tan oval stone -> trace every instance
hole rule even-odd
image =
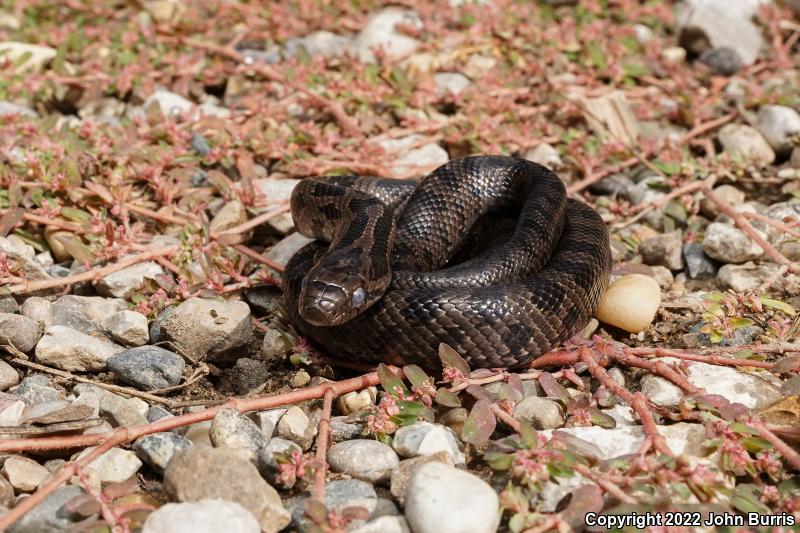
[[[653,321],[661,301],[661,290],[657,282],[651,277],[639,274],[629,274],[613,282],[603,296],[595,314],[598,319],[607,324],[618,327],[632,333],[637,333],[643,330]]]

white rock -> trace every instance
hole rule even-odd
[[[524,158],[531,161],[552,169],[560,168],[563,164],[558,150],[548,143],[541,143],[529,150],[524,154]]]
[[[5,399],[0,399],[0,426],[7,427],[16,426],[20,424],[22,414],[25,408],[25,402],[21,400],[15,400],[11,398]]]
[[[748,237],[745,233],[730,224],[718,222],[713,222],[707,227],[704,235],[703,248],[704,253],[710,257],[725,263],[743,263],[761,257],[764,253],[762,248]],[[763,237],[767,236],[759,232]]]
[[[8,58],[14,66],[11,71],[18,73],[34,70],[41,70],[47,62],[51,60],[56,56],[57,52],[54,48],[39,45],[10,41],[0,42],[0,58]],[[18,64],[16,63],[26,56],[28,58]]]
[[[259,427],[267,442],[275,434],[279,420],[288,409],[280,408],[253,413],[249,416]]]
[[[280,436],[296,443],[301,446],[304,450],[308,450],[313,443],[313,440],[317,432],[317,428],[303,410],[296,406],[291,406],[281,418],[278,424],[277,429]]]
[[[227,531],[233,533],[260,533],[261,529],[258,521],[251,512],[235,502],[223,500],[204,499],[195,502],[187,503],[169,503],[159,508],[148,516],[143,527],[143,533],[217,533],[221,531]]]
[[[42,322],[47,326],[53,324],[52,302],[44,298],[35,296],[26,299],[20,307],[20,314],[34,320]]]
[[[648,327],[655,317],[661,301],[661,290],[657,281],[648,276],[637,274],[629,274],[618,279],[609,286],[602,298],[595,315],[600,321],[620,328],[632,333],[637,333]]]
[[[417,40],[395,31],[395,25],[400,24],[417,28],[422,28],[422,22],[418,15],[412,11],[395,7],[388,7],[372,15],[351,45],[351,52],[356,58],[365,63],[373,63],[377,62],[373,49],[380,47],[386,56],[394,59],[401,58],[413,52],[419,44]]]
[[[781,276],[776,276],[780,266],[773,263],[764,263],[756,265],[752,261],[739,265],[729,264],[720,268],[717,274],[717,281],[723,289],[731,289],[738,293],[754,290],[770,279],[775,279],[771,287],[776,287],[790,294],[800,293],[800,276],[790,273],[786,273]]]
[[[344,415],[348,415],[365,409],[375,404],[377,396],[377,390],[374,386],[360,391],[354,391],[344,394],[337,399],[337,406],[340,412]]]
[[[669,406],[678,405],[683,395],[682,390],[671,382],[659,376],[649,374],[644,377],[641,382],[641,392],[649,398],[654,404],[662,406]]]
[[[63,326],[54,325],[47,328],[44,335],[36,346],[35,353],[37,362],[53,366],[62,370],[75,371],[97,371],[105,369],[107,359],[116,353],[123,351],[124,347],[101,340]]]
[[[765,105],[758,110],[756,126],[758,130],[777,153],[788,154],[794,146],[800,144],[800,114],[792,108],[779,105]]]
[[[5,391],[18,384],[20,380],[19,375],[13,367],[4,361],[0,360],[0,391]]]
[[[441,451],[450,455],[456,465],[465,465],[465,457],[459,446],[458,440],[450,428],[437,424],[422,421],[398,429],[393,440],[393,447],[398,454],[405,458],[434,454]]]
[[[397,455],[391,447],[379,441],[363,439],[357,439],[334,444],[328,451],[327,459],[333,471],[340,472],[371,483],[380,483],[388,480],[399,463]]]
[[[362,525],[351,531],[351,533],[411,533],[407,520],[402,516],[381,516]]]
[[[187,113],[193,109],[194,103],[180,95],[164,89],[158,89],[146,99],[143,106],[145,110],[155,107],[166,116],[178,116]]]
[[[150,278],[154,278],[158,275],[164,274],[163,268],[157,263],[150,261],[138,263],[107,275],[100,280],[95,284],[95,288],[101,295],[122,298],[135,291],[140,288],[145,277]]]
[[[296,39],[291,39],[286,42],[284,48],[284,55],[288,57],[293,57],[297,55],[298,49],[302,47],[311,57],[319,56],[327,58],[339,57],[344,55],[347,51],[351,43],[351,39],[347,37],[326,31],[318,31],[304,37]]]
[[[437,89],[440,93],[449,93],[455,95],[459,94],[471,84],[470,80],[467,77],[460,73],[454,72],[442,72],[434,75],[434,82],[436,83]]]
[[[544,398],[532,397],[528,397],[519,402],[514,408],[513,415],[517,420],[524,420],[529,422],[537,429],[553,429],[564,425],[564,415],[556,402]]]
[[[127,346],[140,346],[146,344],[149,340],[148,320],[143,314],[133,311],[125,310],[117,313],[111,317],[105,325],[109,333],[113,339]]]
[[[499,502],[497,494],[487,483],[472,474],[438,462],[432,462],[419,466],[410,481],[405,500],[405,514],[411,529],[416,533],[494,533],[500,522]]]
[[[125,481],[137,473],[142,464],[134,452],[117,448],[112,448],[90,463],[89,466],[96,471],[100,479],[103,484],[118,483]],[[76,460],[83,458],[94,450],[94,446],[85,450],[78,455]]]
[[[745,162],[760,166],[765,166],[773,162],[775,158],[775,153],[766,140],[758,130],[749,126],[740,124],[727,124],[720,129],[718,136],[719,140],[722,145],[725,152],[729,153],[733,156],[742,158]]]
[[[390,166],[393,173],[398,176],[419,175],[424,175],[449,161],[449,155],[442,147],[434,143],[429,143],[419,147],[409,150],[404,154],[396,158]]]
[[[41,483],[49,479],[51,475],[47,469],[31,459],[18,455],[12,455],[5,460],[2,469],[2,473],[18,492],[30,492],[37,488]]]

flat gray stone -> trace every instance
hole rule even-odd
[[[175,353],[157,346],[141,346],[119,352],[107,360],[108,368],[124,381],[142,390],[154,390],[174,386],[180,383],[185,366],[184,358]]]

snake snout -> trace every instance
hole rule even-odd
[[[340,325],[350,320],[360,312],[365,299],[365,292],[363,288],[357,287],[353,290],[348,290],[340,283],[333,283],[319,280],[307,281],[301,292],[299,311],[302,318],[309,323],[320,326]]]

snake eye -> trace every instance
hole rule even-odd
[[[366,294],[363,288],[359,287],[354,291],[351,302],[354,307],[359,307],[365,302]]]

